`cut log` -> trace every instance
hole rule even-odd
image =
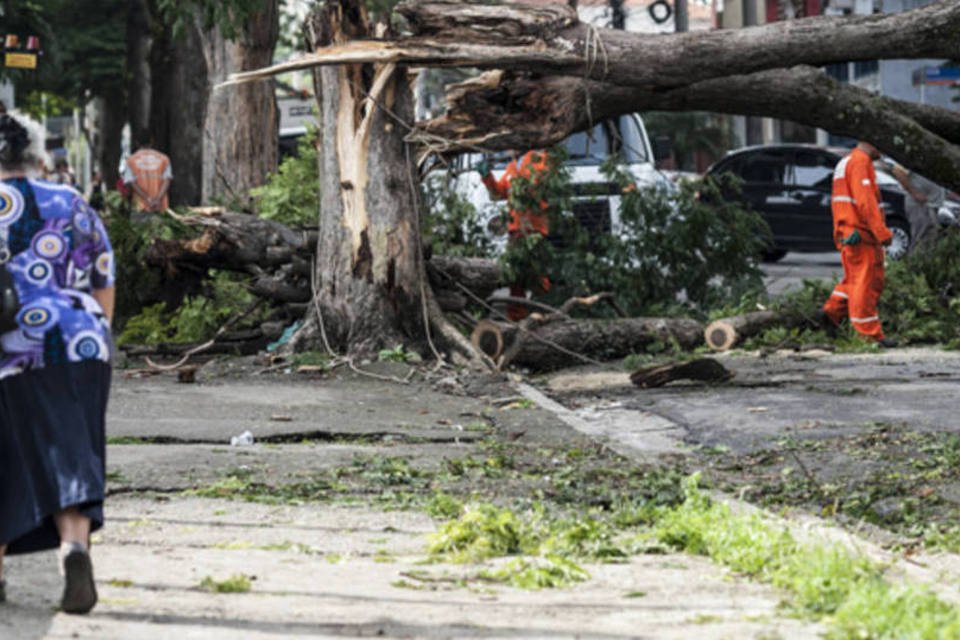
[[[514,364],[538,371],[545,371],[588,362],[621,358],[634,353],[642,353],[653,343],[666,344],[676,343],[682,349],[693,349],[703,344],[703,325],[695,320],[676,318],[624,318],[611,320],[599,319],[579,319],[554,322],[529,332],[522,346],[512,360]]]
[[[709,347],[716,351],[726,351],[740,343],[745,339],[759,334],[768,329],[784,324],[787,318],[784,314],[773,311],[756,311],[713,321],[705,328],[704,337]]]
[[[708,358],[700,358],[692,361],[647,367],[636,370],[630,376],[631,381],[637,386],[643,388],[661,387],[670,382],[678,380],[692,380],[710,383],[717,383],[724,382],[732,378],[734,374],[714,359]]]
[[[496,363],[504,351],[505,344],[516,331],[514,326],[503,323],[498,323],[489,319],[483,319],[477,323],[471,335],[471,344],[478,350],[485,354]]]
[[[760,334],[768,329],[779,327],[790,329],[800,327],[816,328],[812,319],[797,311],[784,311],[756,311],[716,320],[710,323],[704,331],[704,338],[707,344],[715,351],[726,351],[740,344],[745,340]]]

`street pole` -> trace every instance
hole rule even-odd
[[[687,32],[689,29],[688,6],[688,0],[675,0],[674,4],[675,20],[675,31],[679,33],[682,32]]]

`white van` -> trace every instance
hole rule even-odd
[[[567,166],[570,170],[574,199],[574,213],[587,232],[622,234],[619,216],[619,190],[602,174],[601,167],[611,156],[618,154],[623,158],[624,167],[634,175],[638,188],[657,187],[673,193],[676,189],[675,183],[655,167],[655,161],[670,155],[669,144],[661,142],[655,154],[640,114],[631,114],[601,122],[588,131],[573,134],[563,142],[568,154]],[[484,224],[501,213],[505,204],[501,201],[493,201],[474,168],[484,157],[481,153],[459,155],[453,162],[453,190],[476,208],[480,219]],[[500,176],[513,156],[507,152],[486,157],[496,177]],[[496,245],[502,249],[504,239],[500,238]]]

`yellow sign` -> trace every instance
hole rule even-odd
[[[37,65],[37,55],[32,53],[11,53],[7,52],[5,56],[5,66],[13,68],[32,69],[36,69]]]

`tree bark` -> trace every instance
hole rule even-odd
[[[127,107],[131,133],[131,143],[134,148],[149,141],[150,134],[149,129],[151,91],[151,71],[150,58],[152,42],[151,23],[151,14],[146,0],[128,0],[127,25]]]
[[[770,328],[782,325],[786,319],[786,315],[773,311],[758,311],[716,320],[707,325],[704,334],[705,341],[710,348],[716,351],[725,351],[732,348],[747,338],[758,334]]]
[[[776,117],[826,129],[837,134],[855,136],[871,141],[882,151],[925,176],[954,189],[960,188],[960,148],[949,140],[960,141],[960,113],[879,97],[858,87],[834,81],[819,70],[807,66],[719,78],[676,89],[656,91],[560,76],[543,77],[495,71],[448,88],[448,114],[419,124],[411,137],[425,148],[448,154],[478,146],[491,149],[540,148],[555,144],[573,132],[588,128],[592,122],[634,111],[654,110],[673,111],[710,110],[715,112]]]
[[[732,378],[734,374],[714,359],[708,358],[700,358],[691,361],[646,367],[635,371],[630,375],[631,382],[641,388],[649,388],[660,387],[677,380],[692,380],[710,383],[717,383],[724,382]]]
[[[202,180],[202,199],[207,202],[217,198],[245,202],[250,188],[261,185],[277,165],[277,138],[278,116],[272,84],[265,83],[211,91],[207,106],[203,129]],[[218,25],[206,30],[197,23],[211,86],[224,81],[229,74],[262,67],[271,63],[279,27],[279,9],[277,0],[262,3],[263,8],[251,18],[234,41],[227,41]]]
[[[651,35],[599,28],[578,22],[576,10],[564,5],[479,4],[447,0],[401,3],[395,10],[409,22],[414,36],[389,40],[338,43],[336,47],[276,67],[277,71],[327,64],[371,62],[429,66],[450,66],[522,70],[570,76],[650,89],[678,87],[713,78],[804,64],[819,66],[836,62],[883,59],[895,52],[897,58],[960,58],[960,3],[941,2],[907,12],[856,17],[818,17],[778,22],[748,28],[667,35]]]
[[[153,84],[150,104],[150,136],[155,147],[169,156],[174,177],[169,190],[171,206],[200,204],[202,197],[203,160],[203,130],[207,109],[210,87],[208,83],[207,70],[199,32],[194,24],[185,23],[176,38],[168,27],[155,39],[151,56]]]
[[[316,300],[330,345],[339,352],[371,353],[388,346],[405,343],[407,337],[424,337],[420,276],[422,266],[412,170],[402,132],[387,111],[406,121],[412,120],[412,97],[404,70],[393,65],[348,65],[319,69],[319,119],[322,192],[318,250]],[[307,20],[315,46],[328,46],[368,33],[369,26],[363,4],[352,0],[324,2]],[[302,348],[323,348],[315,315],[293,342]]]
[[[113,188],[119,176],[119,166],[121,155],[121,149],[122,131],[125,119],[124,98],[122,90],[105,95],[97,100],[98,112],[98,134],[96,138],[95,153],[97,164],[101,172],[105,188]]]
[[[582,363],[582,359],[571,353],[598,360],[607,360],[624,357],[633,353],[642,353],[654,342],[669,344],[675,341],[683,349],[692,349],[703,344],[703,327],[698,321],[687,319],[640,318],[624,318],[615,320],[579,319],[551,323],[533,330],[517,353],[512,359],[512,363],[532,370],[545,371]]]

